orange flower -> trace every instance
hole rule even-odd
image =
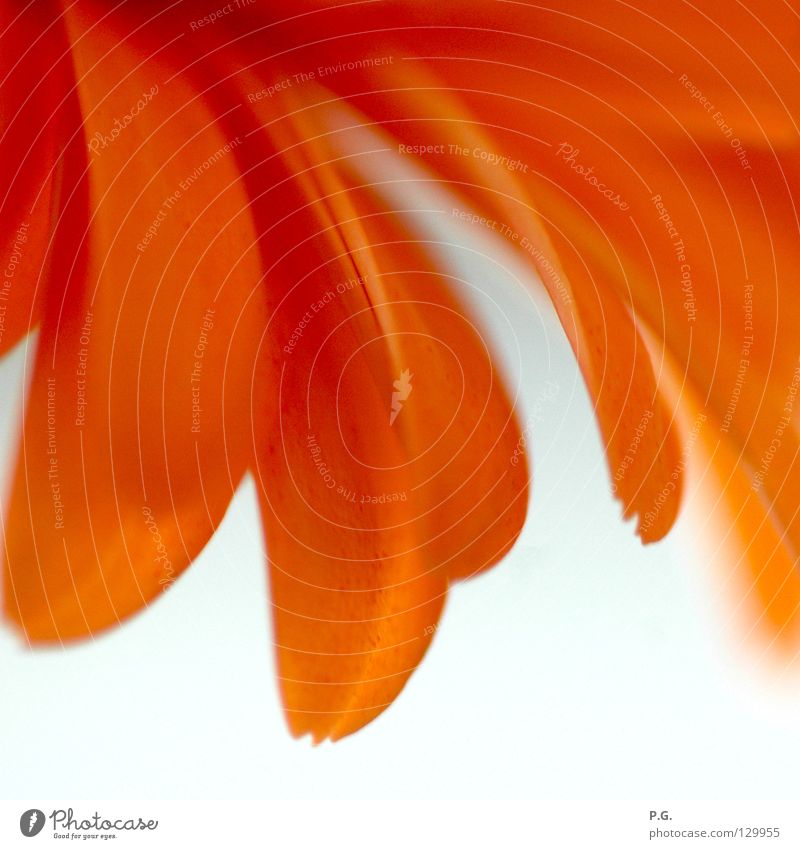
[[[615,491],[644,542],[660,539],[674,523],[688,461],[703,450],[718,481],[710,518],[731,517],[743,603],[769,638],[794,651],[800,638],[795,403],[800,371],[794,328],[800,298],[790,276],[798,266],[798,13],[781,1],[744,5],[595,2],[396,2],[184,4],[39,1],[23,10],[2,2],[2,150],[5,277],[0,295],[3,351],[39,324],[36,360],[6,528],[6,613],[33,642],[62,641],[94,633],[137,611],[172,583],[209,540],[245,472],[254,475],[262,503],[282,690],[291,730],[333,740],[360,728],[390,704],[428,648],[449,583],[493,565],[509,550],[524,521],[528,477],[513,405],[442,252],[400,200],[405,177],[447,192],[450,214],[519,252],[550,292],[596,405]]]

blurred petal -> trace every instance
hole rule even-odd
[[[246,429],[249,376],[265,318],[259,294],[260,267],[253,228],[231,145],[237,142],[223,136],[211,111],[183,79],[167,82],[154,57],[161,45],[154,43],[150,54],[135,49],[110,27],[97,26],[92,16],[70,8],[66,16],[85,121],[87,171],[67,214],[79,216],[82,191],[93,214],[80,244],[72,241],[52,268],[59,281],[50,287],[6,534],[8,586],[6,609],[31,639],[59,639],[89,634],[133,613],[168,587],[202,548],[219,523],[250,458]]]
[[[703,490],[704,518],[720,541],[714,559],[721,566],[722,592],[731,601],[731,608],[745,635],[757,634],[763,643],[780,651],[785,661],[795,659],[800,638],[800,575],[783,527],[757,483],[751,478],[733,439],[703,439],[703,458],[708,464]]]
[[[0,174],[2,222],[0,229],[0,252],[4,259],[0,287],[0,354],[7,352],[23,336],[37,325],[46,290],[52,253],[55,247],[50,240],[64,207],[71,168],[67,158],[82,157],[82,139],[69,42],[56,4],[44,0],[23,9],[15,4],[0,3]],[[63,237],[72,227],[76,222],[62,222],[59,232]]]

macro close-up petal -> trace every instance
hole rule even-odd
[[[248,536],[262,550],[264,643],[270,643],[276,690],[290,735],[319,743],[354,735],[389,708],[450,625],[450,609],[486,585],[485,604],[462,612],[480,642],[503,570],[511,598],[547,593],[547,564],[556,562],[536,516],[555,516],[564,538],[584,539],[607,578],[625,560],[647,575],[649,559],[681,543],[681,574],[707,576],[720,605],[699,601],[697,617],[726,636],[796,700],[800,626],[800,335],[800,214],[800,9],[794,0],[760,2],[576,0],[414,0],[171,2],[40,0],[0,4],[0,149],[3,273],[0,283],[0,351],[21,392],[7,391],[6,487],[2,503],[4,623],[23,657],[87,651],[125,630],[153,628],[149,613],[188,590],[188,567],[232,568],[211,552],[245,495],[253,505]],[[553,450],[537,440],[549,413],[530,388],[534,376],[559,370],[572,402],[585,394],[591,413],[553,426],[583,434]],[[483,642],[518,675],[566,646],[543,631],[534,645]],[[591,468],[564,501],[537,473],[539,455],[566,475],[596,437],[601,474]],[[610,492],[621,534],[644,544],[636,555],[596,534],[591,512]],[[574,608],[553,613],[573,624],[575,639],[605,645],[576,600]],[[645,610],[626,611],[620,621],[639,614],[651,658],[671,651]],[[511,696],[500,685],[486,690],[499,718]],[[572,359],[562,366],[550,331],[563,339]],[[425,682],[406,699],[425,710]]]

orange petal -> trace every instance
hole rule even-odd
[[[608,447],[611,470],[628,514],[639,513],[643,539],[657,538],[671,526],[679,500],[684,460],[677,447],[669,404],[662,401],[664,363],[675,363],[680,379],[733,443],[743,474],[759,484],[760,499],[785,551],[780,563],[795,562],[800,546],[797,414],[793,388],[799,353],[800,291],[794,282],[800,259],[798,214],[800,89],[797,85],[799,19],[781,1],[726,9],[714,2],[641,8],[604,0],[590,4],[565,0],[553,4],[444,2],[434,8],[397,3],[369,9],[321,11],[280,28],[297,68],[336,67],[336,55],[374,57],[376,32],[381,32],[381,53],[392,60],[329,73],[326,84],[386,127],[401,143],[429,149],[417,158],[477,207],[489,226],[530,257],[550,290],[592,391]],[[776,632],[788,623],[793,604],[769,604]],[[475,156],[482,151],[498,158],[493,162]]]
[[[120,620],[159,595],[197,555],[218,524],[251,456],[246,423],[250,404],[248,384],[264,319],[256,241],[234,154],[237,141],[223,136],[213,115],[183,79],[168,80],[152,51],[133,49],[122,33],[94,24],[93,14],[70,7],[66,14],[85,122],[87,175],[70,214],[79,216],[87,199],[93,213],[83,243],[69,244],[55,265],[36,364],[7,528],[7,612],[31,639],[50,640],[86,635]]]
[[[416,493],[434,504],[433,522],[437,537],[430,543],[451,577],[468,577],[500,561],[516,539],[526,518],[527,466],[517,419],[500,371],[491,354],[492,339],[482,337],[467,307],[471,283],[454,279],[447,271],[447,253],[426,241],[425,221],[398,207],[382,181],[373,184],[369,178],[384,174],[378,161],[365,168],[371,153],[389,142],[386,136],[368,128],[363,115],[339,103],[314,111],[313,122],[305,109],[293,116],[300,137],[310,140],[302,147],[316,164],[335,162],[335,166],[315,167],[314,174],[325,195],[342,239],[367,280],[371,303],[392,304],[381,311],[381,321],[395,364],[424,363],[416,379],[428,382],[429,391],[418,393],[410,415],[397,420],[409,457],[420,457]]]
[[[787,532],[763,490],[758,472],[749,471],[734,441],[728,436],[718,437],[719,422],[712,422],[702,433],[703,456],[708,466],[697,463],[698,470],[705,475],[703,491],[704,518],[715,531],[720,544],[716,552],[725,593],[730,599],[745,636],[758,636],[760,645],[778,650],[786,661],[796,660],[800,636],[800,577]],[[798,468],[786,469],[787,476],[796,477]]]
[[[534,185],[525,171],[513,172],[472,154],[477,151],[514,156],[522,134],[502,134],[502,142],[492,137],[491,128],[512,125],[518,117],[506,115],[510,105],[506,99],[495,112],[465,110],[463,103],[469,96],[452,97],[442,83],[414,63],[405,63],[398,69],[383,65],[358,79],[376,90],[374,97],[360,93],[355,102],[394,133],[398,151],[427,147],[434,152],[422,159],[446,186],[465,198],[447,211],[509,242],[534,269],[549,291],[576,353],[589,388],[596,400],[596,412],[608,449],[608,459],[617,495],[623,502],[626,517],[639,516],[638,532],[645,542],[660,539],[672,525],[678,506],[683,482],[679,448],[672,422],[672,412],[663,399],[643,335],[643,325],[617,280],[625,271],[616,255],[609,264],[606,254],[613,251],[604,232],[595,237],[587,227],[586,213],[547,180]],[[308,83],[301,88],[306,110],[325,110],[330,98],[316,97]],[[402,73],[403,86],[389,98],[387,92]],[[396,119],[397,115],[413,114],[414,120]],[[289,94],[282,95],[282,103],[289,103]]]
[[[256,445],[283,695],[292,732],[336,739],[366,724],[390,704],[422,657],[434,632],[449,578],[475,573],[496,561],[513,543],[525,518],[526,463],[511,461],[520,434],[510,402],[487,351],[429,250],[416,243],[407,216],[389,210],[377,187],[360,185],[326,135],[321,115],[313,125],[298,114],[268,126],[272,146],[284,153],[247,176],[253,185],[269,186],[262,203],[254,206],[257,219],[274,221],[262,241],[272,310],[265,349],[256,380]],[[354,160],[362,153],[358,137],[337,141]],[[274,209],[283,210],[286,220],[275,223]]]
[[[37,325],[46,289],[54,228],[63,210],[65,198],[71,185],[64,164],[67,157],[81,158],[80,115],[73,87],[74,81],[68,41],[56,5],[46,0],[21,10],[14,4],[0,3],[0,209],[2,217],[0,244],[3,266],[0,278],[0,354],[7,352],[17,341]],[[64,221],[60,231],[63,235],[71,226]]]

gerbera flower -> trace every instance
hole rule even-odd
[[[745,601],[770,638],[792,649],[798,640],[796,379],[799,357],[791,341],[798,297],[789,281],[797,265],[798,16],[782,2],[718,9],[718,4],[447,2],[157,4],[41,1],[24,7],[2,2],[2,164],[4,257],[2,348],[7,350],[35,325],[39,327],[16,475],[6,521],[6,613],[32,642],[67,641],[116,625],[167,589],[209,540],[244,474],[252,474],[260,491],[283,698],[292,732],[336,739],[359,728],[391,704],[432,639],[449,583],[492,566],[509,550],[525,519],[528,474],[514,405],[443,252],[403,202],[402,186],[435,187],[448,214],[519,252],[550,293],[596,404],[614,490],[644,543],[662,538],[675,519],[691,452],[707,451],[718,479],[712,517],[733,516]]]

